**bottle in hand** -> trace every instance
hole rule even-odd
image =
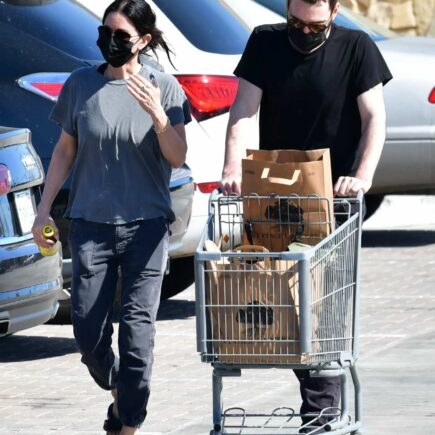
[[[42,246],[38,246],[40,253],[45,256],[50,256],[54,255],[58,252],[60,243],[55,237],[55,230],[53,226],[48,224],[43,226],[41,232],[44,238],[49,239],[56,243],[53,245],[47,248]]]

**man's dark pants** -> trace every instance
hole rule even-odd
[[[118,405],[121,423],[128,426],[139,427],[145,418],[150,389],[156,317],[160,299],[161,285],[167,259],[168,237],[168,225],[164,217],[120,225],[113,225],[90,222],[73,218],[70,229],[70,244],[72,256],[73,275],[72,286],[72,319],[75,337],[84,362],[97,385],[106,390],[118,389]],[[115,356],[111,346],[113,304],[118,274],[120,268],[122,283],[118,342],[119,346],[119,359]]]
[[[310,377],[310,370],[300,370],[294,370],[300,384],[300,389],[302,400],[302,405],[300,411],[301,414],[312,413],[320,413],[322,409],[331,407],[336,408],[340,407],[341,387],[340,376],[323,378],[321,377]],[[335,222],[337,227],[343,224],[347,219],[347,215],[353,215],[359,211],[359,205],[356,203],[350,203],[350,210],[348,205],[337,205],[334,207],[335,217]],[[313,422],[313,426],[321,426],[329,420],[325,417]],[[363,200],[362,209],[362,216],[364,217],[366,213],[366,206]],[[304,424],[309,422],[312,418],[302,418]]]

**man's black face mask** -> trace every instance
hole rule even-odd
[[[287,21],[288,27],[288,36],[292,44],[300,51],[307,54],[319,47],[326,41],[328,30],[332,20],[331,16],[325,22],[319,23],[306,23],[295,17],[290,16]],[[307,26],[310,31],[308,34],[303,31]]]
[[[290,40],[297,49],[304,53],[309,53],[315,49],[319,47],[326,41],[326,36],[327,30],[317,33],[310,32],[306,34],[303,29],[293,28],[289,26],[288,29],[288,36]]]

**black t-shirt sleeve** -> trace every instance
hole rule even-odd
[[[356,61],[354,66],[355,86],[355,94],[358,96],[379,84],[385,85],[392,79],[392,75],[382,55],[377,46],[366,34],[362,34],[358,41],[356,51]]]
[[[261,38],[261,34],[258,27],[254,29],[249,38],[247,44],[240,60],[234,72],[237,77],[242,78],[253,84],[261,89],[264,87],[264,81],[263,70],[262,66],[264,61],[264,58],[262,62]]]

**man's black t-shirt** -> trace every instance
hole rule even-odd
[[[330,148],[334,181],[341,175],[349,175],[354,169],[356,153],[361,135],[361,122],[356,97],[380,83],[385,84],[393,77],[375,43],[365,33],[332,25],[331,32],[325,43],[310,55],[304,55],[295,50],[289,42],[286,23],[273,25],[265,25],[255,28],[249,39],[242,57],[235,71],[235,75],[246,80],[262,89],[263,93],[260,108],[260,149],[307,149]]]

